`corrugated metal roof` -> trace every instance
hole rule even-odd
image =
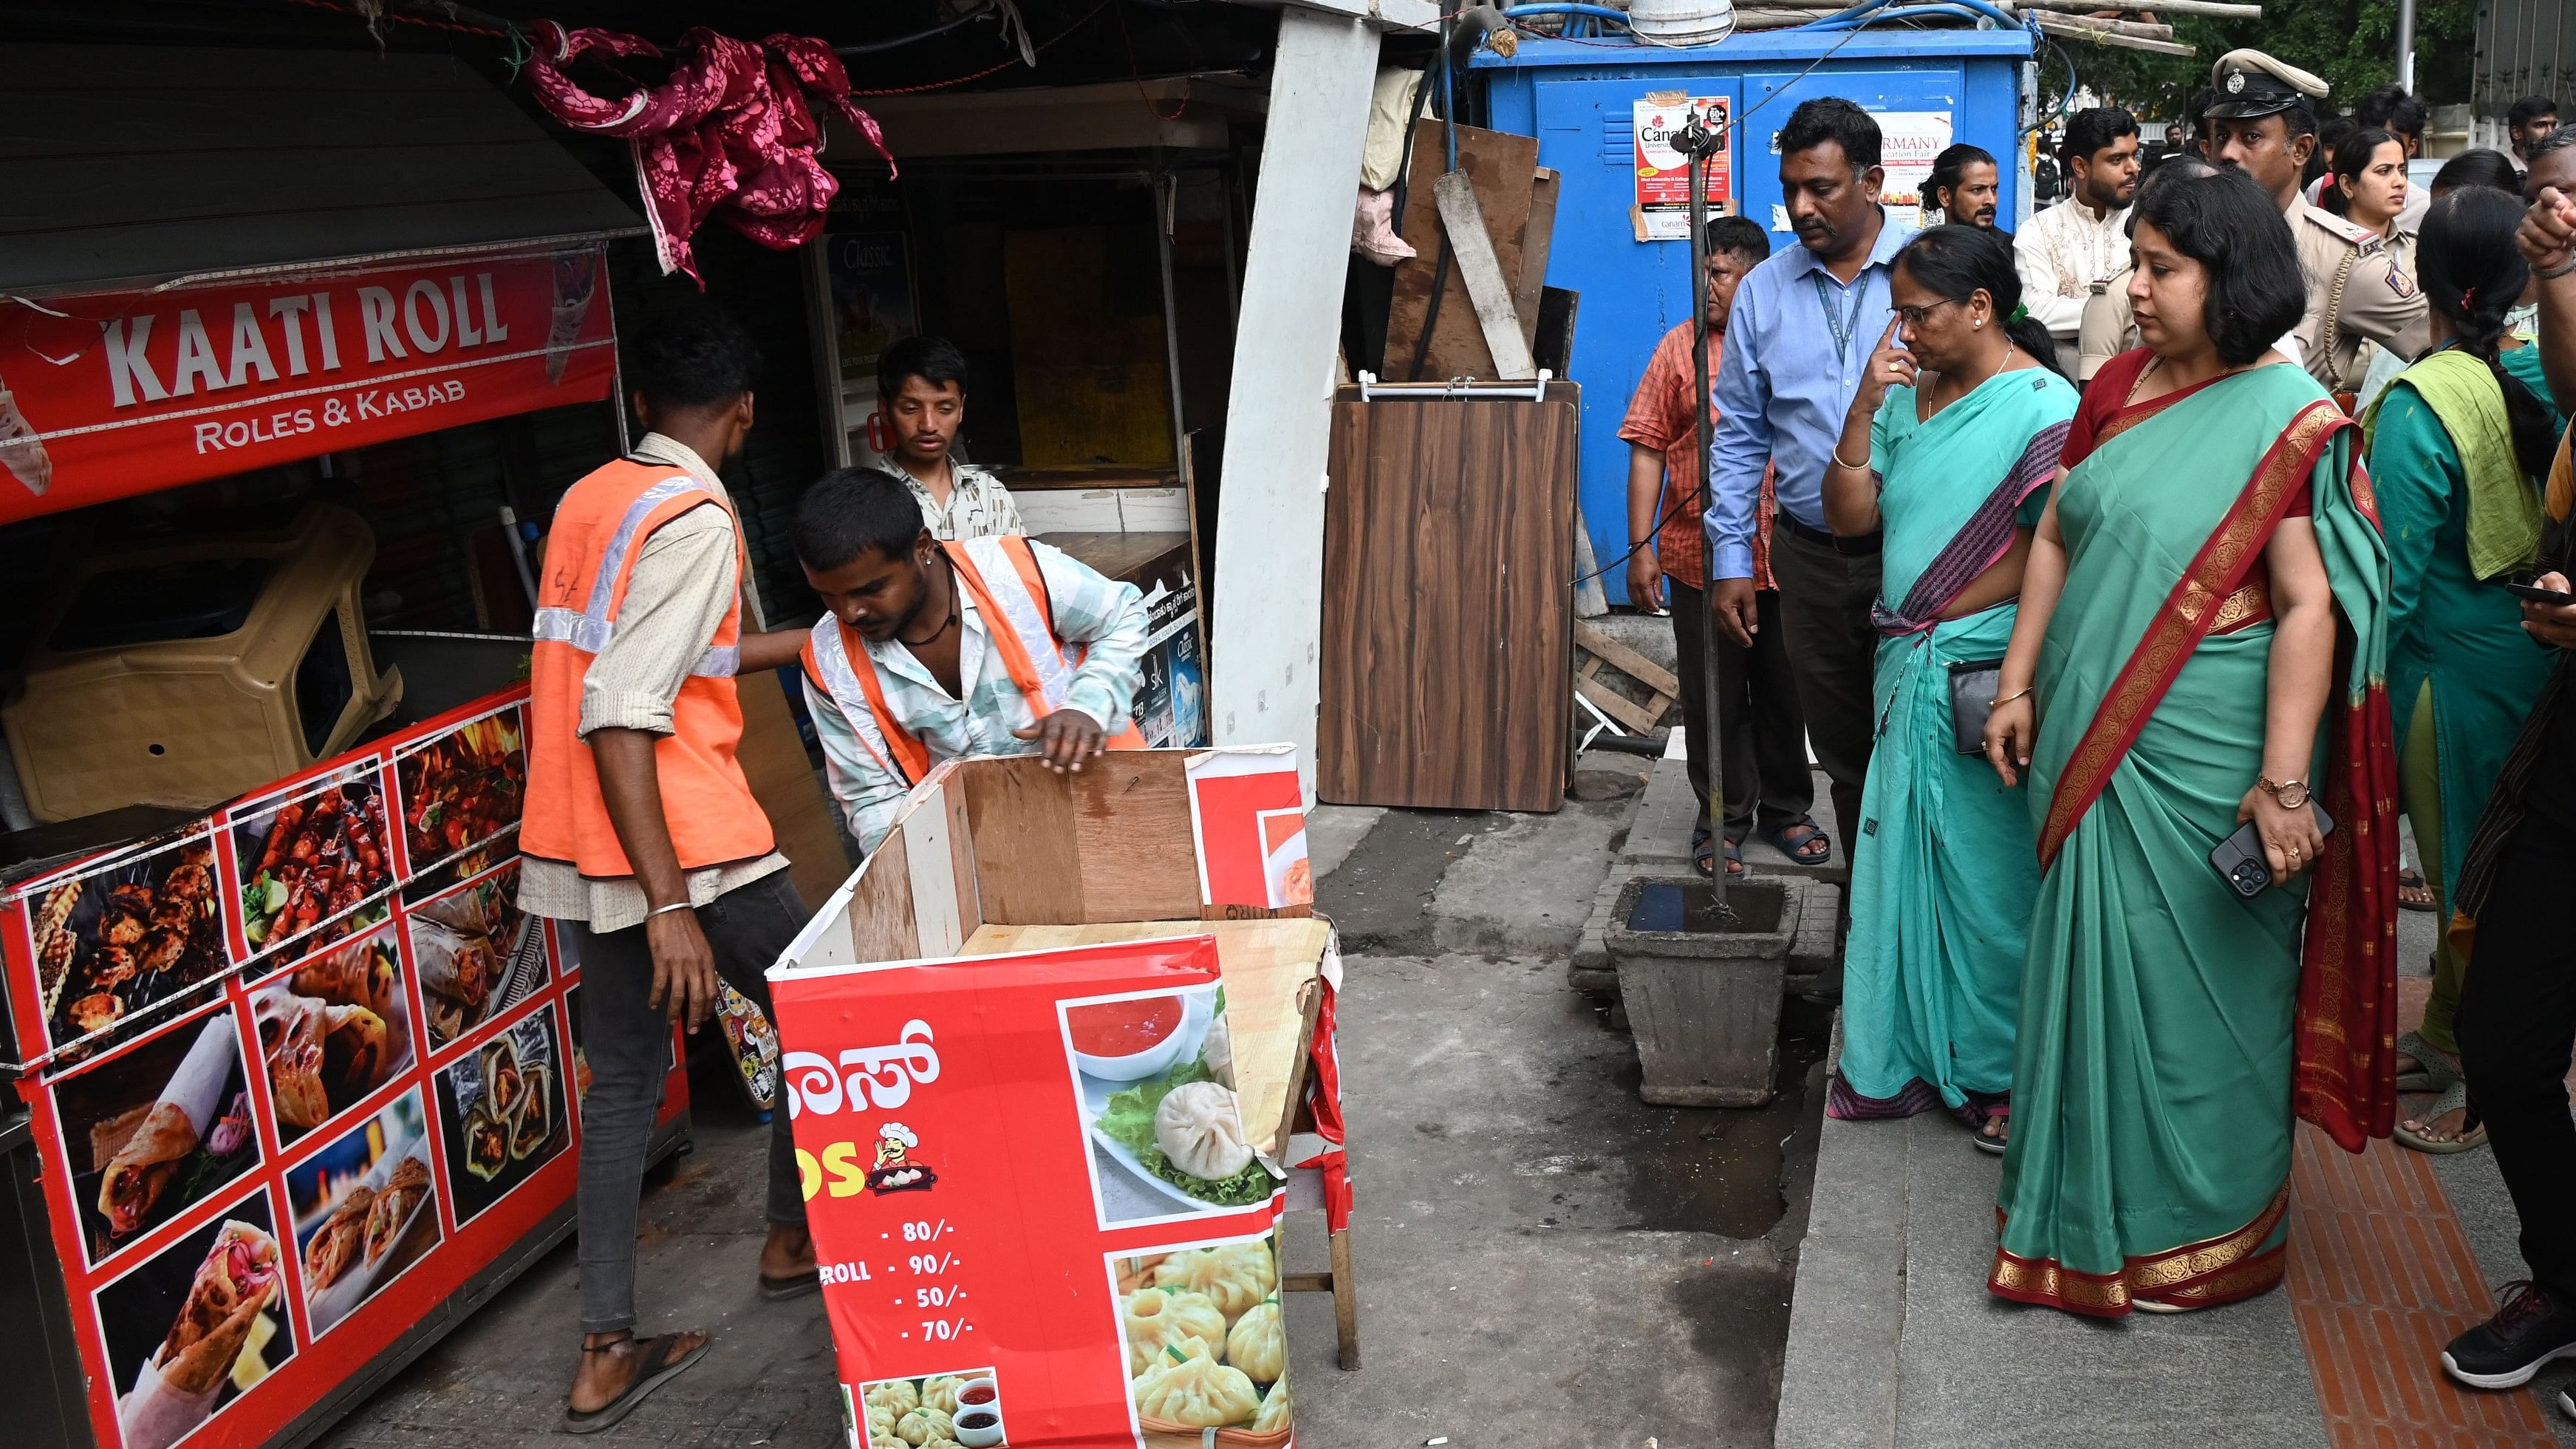
[[[0,291],[65,292],[219,271],[310,263],[392,252],[638,232],[644,225],[632,205],[603,185],[535,121],[473,71],[445,57],[373,53],[13,44],[0,54]]]

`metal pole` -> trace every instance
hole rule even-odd
[[[1170,173],[1156,173],[1153,179],[1154,216],[1161,284],[1174,469],[1186,480],[1191,472],[1187,451],[1187,431],[1183,413],[1184,399],[1178,332],[1171,228],[1175,220],[1177,185]]]
[[[2415,0],[2398,0],[2397,33],[2396,84],[2411,94],[2415,88],[2415,37],[2417,5]]]
[[[1693,494],[1703,523],[1709,507],[1712,433],[1711,388],[1708,324],[1707,174],[1709,153],[1725,145],[1725,130],[1703,128],[1696,114],[1690,114],[1673,140],[1689,157],[1689,209],[1694,379],[1696,484]],[[1713,552],[1704,542],[1700,629],[1706,731],[1700,745],[1708,756],[1704,764],[1708,786],[1708,822],[1717,850],[1712,873],[1713,897],[1721,913],[1726,911],[1727,883],[1723,844],[1725,805],[1719,674],[1721,642],[1713,608],[1715,578]]]

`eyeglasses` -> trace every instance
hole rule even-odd
[[[1898,307],[1894,309],[1896,315],[1906,327],[1919,329],[1925,322],[1931,312],[1941,306],[1966,303],[1966,298],[1943,298],[1934,303],[1918,307]]]

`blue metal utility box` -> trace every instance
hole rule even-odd
[[[2016,154],[2033,43],[2027,30],[1987,29],[1744,32],[1716,45],[1667,49],[1608,40],[1524,39],[1511,59],[1480,51],[1473,63],[1487,87],[1494,128],[1539,138],[1539,163],[1562,173],[1546,283],[1580,293],[1571,378],[1584,385],[1579,498],[1596,557],[1606,566],[1629,549],[1625,496],[1630,446],[1616,435],[1637,383],[1659,338],[1689,317],[1692,292],[1686,227],[1652,223],[1640,200],[1657,194],[1637,166],[1637,120],[1651,93],[1725,98],[1733,123],[1728,170],[1736,208],[1770,227],[1774,249],[1797,245],[1783,218],[1773,137],[1799,102],[1828,95],[1852,99],[1882,117],[1892,197],[1907,198],[1941,144],[1968,141],[1999,157],[2004,193],[1998,214],[2010,222],[2028,210],[2025,168]],[[1625,568],[1607,567],[1602,583],[1614,601],[1625,600]],[[1911,229],[1912,208],[1891,206],[1891,219]],[[1674,240],[1638,240],[1650,229],[1674,234]]]

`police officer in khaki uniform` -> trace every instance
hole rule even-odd
[[[2300,175],[2316,145],[2314,103],[2328,93],[2323,80],[2253,49],[2228,52],[2213,69],[2213,99],[2205,115],[2212,162],[2241,169],[2277,198],[2292,231],[2310,297],[2300,324],[2278,347],[2338,394],[2357,388],[2366,366],[2360,354],[2365,342],[2377,342],[2411,360],[2430,340],[2426,303],[2399,256],[2356,225],[2307,204],[2300,194]],[[2088,302],[2079,336],[2080,372],[2086,376],[2110,355],[2137,344],[2123,272]]]
[[[2341,394],[2360,385],[2364,342],[2377,342],[2409,360],[2422,352],[2430,337],[2425,299],[2395,252],[2361,227],[2307,204],[2301,194],[2302,169],[2316,145],[2314,103],[2326,97],[2326,83],[2255,49],[2239,49],[2221,57],[2213,71],[2214,99],[2208,110],[2214,162],[2242,170],[2278,198],[2292,231],[2309,292],[2307,309],[2295,334],[2302,364],[2331,390]]]

